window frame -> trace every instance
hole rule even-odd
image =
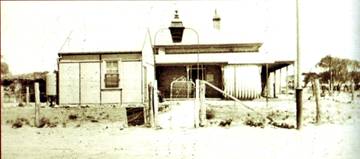
[[[120,80],[119,65],[119,61],[117,60],[106,60],[105,63],[104,84],[105,89],[118,88],[120,87]],[[109,66],[109,63],[113,63],[113,66]],[[111,77],[111,76],[115,76],[116,77]],[[115,67],[114,68],[110,68],[113,67]],[[115,68],[116,66],[116,69],[113,69]]]

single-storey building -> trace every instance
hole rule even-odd
[[[180,97],[192,98],[194,94],[193,90],[195,79],[206,80],[227,93],[241,99],[253,99],[265,94],[265,89],[269,82],[268,78],[269,73],[286,66],[293,64],[293,60],[273,59],[268,55],[261,52],[262,42],[241,42],[222,33],[220,27],[220,17],[215,13],[213,20],[213,27],[198,32],[193,29],[183,27],[177,12],[171,25],[182,28],[184,40],[178,39],[178,32],[173,32],[172,28],[154,32],[153,37],[149,30],[139,31],[139,36],[125,37],[130,39],[125,44],[121,33],[117,34],[120,29],[108,30],[104,29],[108,34],[96,32],[99,36],[75,39],[71,35],[59,53],[58,67],[59,73],[59,103],[80,105],[87,104],[147,104],[148,96],[147,86],[156,80],[160,92],[166,98],[174,98],[185,88],[185,96]],[[206,98],[225,98],[223,94],[209,88],[206,92]]]
[[[146,31],[136,36],[127,38],[129,42],[125,44],[122,36],[124,32],[120,32],[114,28],[105,28],[101,32],[88,33],[84,42],[83,36],[71,35],[59,53],[58,65],[59,75],[59,105],[73,105],[112,104],[143,104],[147,99],[147,85],[153,81],[154,77],[154,61],[152,55],[152,47]]]

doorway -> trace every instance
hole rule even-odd
[[[188,73],[188,80],[190,80],[194,82],[195,83],[197,78],[201,79],[199,80],[204,80],[205,68],[203,65],[198,65],[200,66],[192,65],[194,66],[189,66],[187,67]]]

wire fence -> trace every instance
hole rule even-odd
[[[5,91],[1,92],[3,95],[3,99],[2,99],[4,103],[19,103],[26,102],[27,90],[27,88],[28,86],[29,102],[35,102],[35,94],[34,85],[32,84],[23,84],[25,85],[19,84],[15,84],[13,85],[3,86],[3,90]],[[46,102],[47,100],[45,84],[40,83],[40,102]]]

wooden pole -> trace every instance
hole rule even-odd
[[[302,126],[302,89],[298,89],[297,87],[295,94],[296,98],[296,121],[297,129],[300,130]]]
[[[321,121],[321,110],[320,95],[320,86],[319,79],[317,79],[313,80],[313,81],[315,93],[316,109],[316,122],[318,125]]]
[[[148,84],[147,83],[147,87],[144,87],[148,90],[146,90],[147,92],[146,96],[147,95],[146,99],[147,97],[147,104],[145,104],[144,109],[144,120],[145,126],[149,126],[150,124],[149,117],[150,111],[149,113],[150,107],[150,93],[149,89],[150,91],[149,87],[150,88]]]
[[[296,77],[296,113],[297,129],[299,130],[301,129],[302,117],[302,93],[301,78],[301,66],[300,39],[300,27],[299,22],[300,24],[299,17],[299,0],[296,0],[296,54]]]
[[[39,126],[40,116],[40,98],[39,83],[37,82],[36,81],[34,85],[35,95],[35,126],[37,127]]]
[[[1,107],[3,107],[4,101],[4,88],[2,84],[1,86]]]
[[[279,93],[277,94],[282,94],[282,90],[281,92],[282,88],[282,69],[280,69],[279,72]]]
[[[288,65],[286,68],[286,74],[285,72],[286,76],[285,78],[286,80],[286,84],[285,82],[286,89],[285,90],[285,94],[288,95]]]
[[[351,94],[352,92],[351,100],[354,101],[355,99],[355,82],[352,82],[351,85]]]
[[[26,86],[26,104],[28,107],[30,98],[29,91],[29,86]]]
[[[274,81],[273,86],[273,97],[276,98],[277,98],[277,77],[276,79],[277,74],[276,71],[277,73],[276,69],[273,73],[274,77],[273,75],[274,79],[273,77]]]
[[[200,80],[198,79],[196,79],[196,97],[195,101],[194,116],[194,127],[197,128],[199,124],[199,117],[200,101]]]
[[[153,85],[149,85],[149,95],[150,93],[149,98],[149,122],[151,127],[154,128],[155,128],[154,119],[154,90]]]
[[[159,124],[158,126],[158,106],[159,102],[158,93],[157,84],[157,80],[155,80],[154,83],[154,98],[153,96],[154,102],[154,124],[155,128],[158,128]]]
[[[200,81],[200,93],[199,91],[200,95],[200,125],[201,127],[206,126],[206,111],[205,96],[206,89],[205,84],[204,82]]]
[[[269,93],[269,75],[268,68],[268,64],[266,64],[266,76],[265,74],[266,78],[266,86],[264,87],[266,87],[265,91],[266,97],[266,107],[268,107],[268,103]]]

